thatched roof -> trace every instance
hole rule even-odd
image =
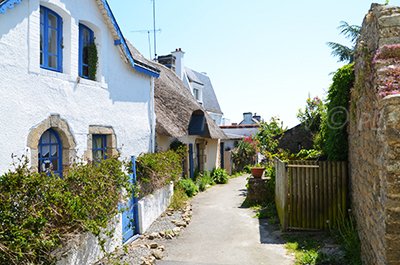
[[[160,77],[155,80],[155,102],[156,124],[156,132],[161,135],[169,136],[178,138],[189,134],[189,124],[193,112],[200,110],[204,113],[206,121],[206,137],[214,139],[223,139],[227,138],[223,131],[222,131],[198,102],[175,73],[170,69],[158,63],[148,60],[137,50],[129,43],[129,47],[134,58],[139,61],[149,64],[158,69],[160,69]]]

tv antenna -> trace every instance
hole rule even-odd
[[[155,37],[157,32],[161,32],[161,29],[153,29],[151,30],[134,30],[130,32],[135,33],[147,33],[148,37],[149,54],[149,58],[153,57],[152,56],[151,45],[151,35],[150,33],[154,32],[154,39]],[[156,49],[155,50],[155,59],[157,58]],[[154,42],[154,45],[156,45],[156,42]]]

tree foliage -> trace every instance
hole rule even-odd
[[[350,25],[346,22],[341,20],[339,28],[341,34],[351,41],[353,47],[349,47],[335,42],[328,42],[327,44],[332,50],[331,54],[334,56],[339,58],[339,62],[346,62],[350,63],[354,61],[355,50],[356,42],[361,32],[361,27],[357,25]]]
[[[279,141],[283,135],[285,130],[283,126],[283,121],[282,123],[278,117],[272,117],[269,122],[262,122],[258,131],[255,137],[258,143],[261,153],[265,155],[270,160],[274,154],[277,153],[278,149]]]
[[[327,117],[322,129],[324,137],[323,148],[325,153],[328,157],[329,160],[347,160],[348,154],[348,140],[347,125],[349,117],[348,108],[349,110],[350,90],[353,86],[355,78],[354,73],[354,64],[348,64],[339,69],[333,76],[333,82],[328,91],[327,102]]]

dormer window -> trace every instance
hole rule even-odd
[[[200,98],[200,94],[199,89],[195,88],[193,88],[193,92],[194,96],[197,101],[201,101]]]
[[[58,72],[62,72],[62,18],[58,14],[51,10],[47,8],[41,6],[40,11],[40,64],[42,68]]]
[[[83,24],[79,24],[79,76],[83,78],[88,79],[95,80],[96,71],[96,67],[97,59],[95,63],[90,62],[94,58],[91,58],[92,54],[91,49],[96,49],[94,41],[94,32],[89,28]]]

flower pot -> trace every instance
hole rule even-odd
[[[262,177],[265,170],[265,168],[263,167],[254,167],[252,168],[251,169],[251,173],[254,178],[260,178]]]

